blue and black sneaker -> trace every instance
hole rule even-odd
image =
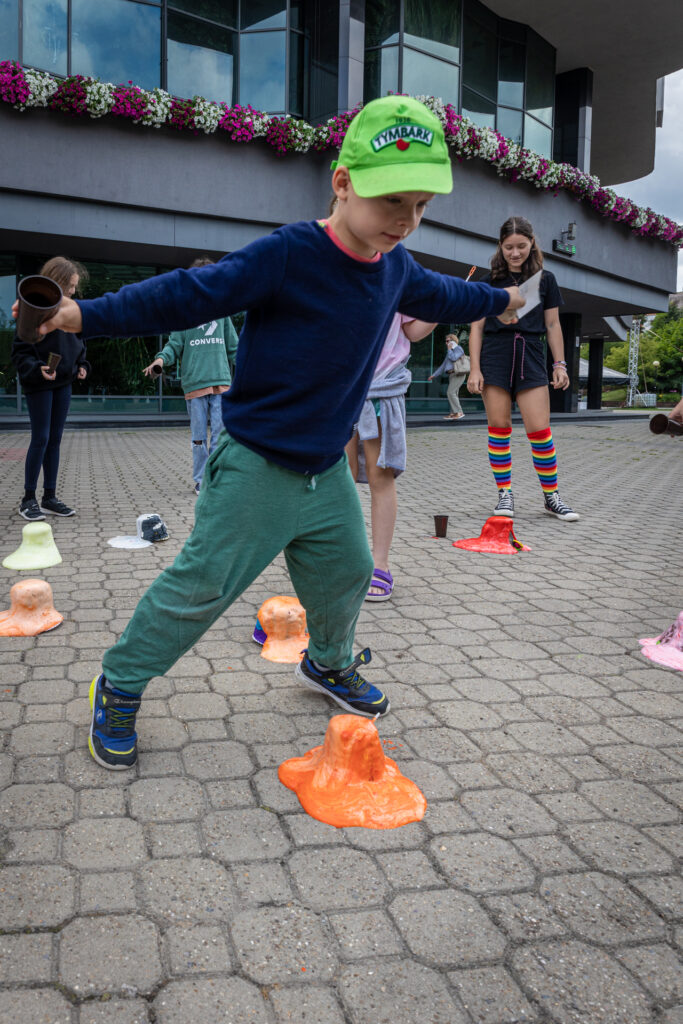
[[[303,657],[295,669],[295,676],[309,688],[328,695],[348,712],[368,717],[384,716],[390,709],[389,700],[381,691],[367,682],[356,670],[358,666],[368,664],[371,659],[370,649],[366,647],[348,667],[340,670],[321,669],[309,658],[307,650],[303,652]]]
[[[102,673],[92,681],[89,693],[90,704],[92,709],[92,719],[89,740],[89,747],[92,757],[103,767],[114,770],[123,770],[133,766],[137,759],[137,734],[135,730],[135,719],[141,703],[141,698],[112,688]]]

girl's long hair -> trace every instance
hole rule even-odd
[[[529,255],[521,268],[520,283],[526,280],[543,267],[543,254],[536,240],[531,223],[525,217],[511,217],[501,226],[497,249],[491,261],[491,282],[509,277],[510,272],[502,251],[502,242],[512,234],[520,234],[528,238],[532,243]]]
[[[69,258],[62,256],[55,256],[48,260],[43,266],[40,271],[40,275],[48,277],[54,281],[64,290],[68,287],[72,277],[74,274],[78,276],[78,281],[76,292],[80,294],[80,287],[88,278],[88,272],[81,264]]]

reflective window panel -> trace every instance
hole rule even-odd
[[[284,28],[286,24],[286,0],[245,0],[241,5],[240,26],[241,30],[250,29]]]
[[[384,96],[391,91],[398,92],[398,47],[387,47],[379,50],[366,51],[365,62],[364,99],[366,103],[370,100]]]
[[[305,73],[305,68],[308,63],[308,40],[304,35],[292,32],[290,37],[289,85],[288,112],[302,118],[308,107],[308,77]]]
[[[548,124],[552,125],[555,84],[555,53],[552,47],[532,31],[529,31],[527,47],[526,86],[526,111]]]
[[[403,72],[402,91],[414,95],[430,95],[451,103],[457,107],[459,95],[459,68],[444,61],[410,49],[406,47],[403,52]]]
[[[18,57],[18,0],[0,0],[0,39],[2,39],[3,59],[12,59],[16,60]]]
[[[92,76],[117,84],[130,81],[146,89],[152,89],[160,84],[160,48],[161,14],[160,8],[125,0],[72,0],[72,31],[71,44],[73,73]]]
[[[285,110],[285,77],[286,33],[282,31],[247,34],[242,34],[240,38],[239,103],[249,104],[256,109],[268,112],[280,112]]]
[[[552,158],[552,130],[544,125],[527,115],[525,115],[524,136],[524,146],[529,149],[548,159]]]
[[[400,0],[367,0],[365,14],[365,46],[370,47],[392,43],[397,43],[399,38],[400,10]]]
[[[53,74],[65,76],[67,72],[67,0],[23,0],[23,63],[45,70]]]
[[[463,87],[462,94],[462,114],[480,126],[485,127],[495,128],[496,116],[496,109],[495,104],[484,98],[476,94],[469,89]]]
[[[463,44],[463,83],[495,101],[497,93],[498,55],[498,41],[496,33],[479,21],[474,19],[466,14],[464,23]]]
[[[460,4],[451,0],[405,0],[404,15],[404,44],[414,45],[435,55],[446,57],[451,61],[460,62],[461,11]]]
[[[523,115],[521,111],[502,107],[498,107],[496,127],[499,132],[507,138],[518,144],[522,144],[523,130]]]
[[[167,89],[175,96],[189,98],[198,94],[211,101],[232,104],[234,85],[234,55],[236,51],[237,33],[168,11],[167,67]]]
[[[237,0],[168,0],[168,11],[176,10],[210,20],[226,27],[237,28]]]
[[[524,104],[525,50],[525,46],[501,38],[499,46],[499,59],[498,92],[497,96],[498,102],[522,108]]]

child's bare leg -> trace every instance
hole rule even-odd
[[[389,571],[389,557],[397,514],[397,499],[394,470],[390,468],[382,468],[377,466],[381,445],[381,427],[378,420],[379,434],[378,438],[363,440],[367,476],[371,494],[371,525],[373,558],[375,567]],[[377,587],[370,587],[370,594],[380,595],[384,592]]]

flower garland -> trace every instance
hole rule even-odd
[[[280,155],[339,149],[349,124],[360,108],[338,115],[317,127],[289,115],[270,115],[239,104],[213,103],[201,97],[178,98],[159,88],[148,91],[129,83],[116,85],[79,75],[58,79],[46,73],[23,67],[14,61],[1,61],[0,66],[0,100],[21,111],[36,107],[47,107],[74,117],[88,116],[94,118],[110,115],[150,127],[168,126],[180,131],[223,133],[233,142],[247,142],[261,138]],[[457,112],[452,105],[430,96],[416,96],[441,120],[447,142],[458,160],[481,159],[493,166],[498,174],[512,182],[524,181],[539,189],[557,192],[562,188],[579,201],[585,201],[600,215],[625,224],[636,234],[669,242],[677,247],[683,246],[683,226],[601,186],[599,179],[570,165],[549,160],[507,139],[495,130],[478,126]]]

